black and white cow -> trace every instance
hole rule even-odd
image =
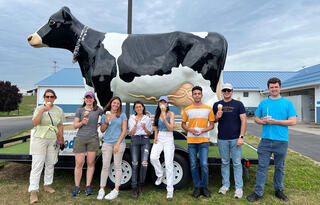
[[[227,43],[224,37],[218,33],[210,32],[193,33],[175,32],[160,34],[131,34],[133,35],[110,33],[104,33],[91,29],[84,25],[75,18],[67,7],[64,7],[49,18],[48,22],[35,33],[28,37],[29,44],[34,47],[44,47],[44,46],[67,49],[73,52],[74,60],[78,62],[87,86],[93,87],[102,106],[106,105],[109,100],[113,95],[117,95],[125,102],[131,102],[137,99],[136,95],[153,96],[157,97],[173,93],[182,83],[190,83],[193,85],[201,85],[204,89],[204,103],[211,105],[216,98],[215,93],[218,81],[226,60],[227,50]]]

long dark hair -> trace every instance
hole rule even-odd
[[[118,101],[119,99],[120,104],[119,108],[118,108],[116,116],[118,117],[116,118],[119,118],[122,112],[122,102],[120,98],[116,96],[114,97],[112,97],[104,108],[103,112],[104,114],[108,111],[111,111],[111,105],[113,101],[117,99]]]
[[[145,107],[143,103],[140,101],[135,101],[133,106],[133,110],[136,116],[137,114],[135,110],[135,106],[138,104],[142,105],[143,109],[143,113],[142,111],[143,115],[146,115]]]
[[[95,98],[94,97],[93,107],[93,111],[96,111],[98,108],[97,102]],[[82,107],[85,107],[86,105],[85,100],[82,105]]]
[[[159,106],[159,102],[158,101],[158,105],[156,109],[154,120],[154,126],[158,127],[158,123],[161,112],[161,110]],[[170,111],[169,106],[168,104],[166,111],[166,113]]]

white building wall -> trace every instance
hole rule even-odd
[[[320,85],[316,85],[318,86],[315,86],[315,121],[316,123],[320,123]]]
[[[75,105],[76,105],[84,103],[83,102],[83,96],[86,91],[84,87],[72,87],[44,86],[40,86],[38,87],[37,98],[37,104],[43,104],[44,102],[43,96],[45,91],[45,90],[50,89],[54,90],[57,96],[57,99],[55,100],[55,104]]]
[[[265,99],[266,98],[262,95],[261,95],[259,91],[239,91],[235,90],[233,94],[233,98],[237,100],[239,100],[243,103],[245,107],[258,107],[259,104],[261,100]],[[244,97],[244,92],[248,92],[249,93],[248,97]]]

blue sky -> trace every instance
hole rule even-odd
[[[229,47],[225,70],[252,70],[293,71],[298,70],[305,66],[311,66],[320,63],[320,11],[320,0],[270,0],[266,1],[258,0],[159,0],[133,0],[133,33],[156,33],[176,31],[176,30],[190,32],[211,31],[221,33],[227,39]],[[127,33],[127,0],[53,0],[49,1],[43,0],[0,0],[0,80],[10,81],[21,89],[27,89],[34,88],[36,83],[53,73],[53,61],[57,61],[57,70],[68,67],[79,67],[78,64],[72,64],[72,53],[66,50],[51,48],[32,48],[27,42],[27,36],[33,33],[47,21],[49,17],[63,6],[68,6],[75,17],[84,24],[98,31]]]

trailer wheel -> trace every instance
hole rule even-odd
[[[129,154],[126,150],[123,156],[122,163],[122,176],[120,189],[129,189],[131,188],[131,184],[132,172],[131,158]],[[108,186],[112,188],[115,186],[115,173],[114,162],[112,161],[111,165],[110,163],[110,168],[108,180]]]
[[[174,156],[173,166],[174,164],[173,173],[173,177],[174,179],[173,184],[175,189],[181,189],[185,187],[190,181],[190,170],[188,161],[185,157],[178,153],[177,152]],[[165,168],[165,163],[163,158],[160,159],[162,167],[164,170]],[[152,176],[153,182],[157,179],[157,175],[156,177],[154,170],[152,173]],[[160,186],[163,188],[167,187],[166,186],[166,178]]]

